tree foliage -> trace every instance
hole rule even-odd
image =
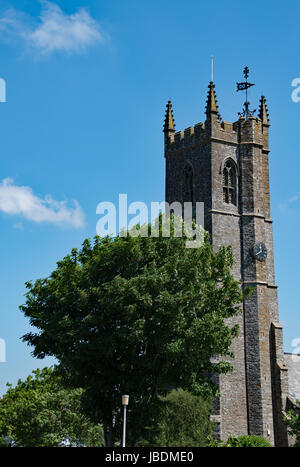
[[[286,417],[285,418],[285,422],[287,426],[288,430],[288,434],[294,437],[295,437],[295,442],[294,446],[296,447],[300,447],[300,409],[299,411],[300,404],[300,400],[297,400],[297,408],[289,410]]]
[[[58,262],[56,270],[47,278],[27,283],[26,303],[20,308],[37,330],[24,336],[24,340],[34,348],[33,353],[38,359],[48,355],[55,356],[60,363],[60,368],[70,379],[70,384],[85,388],[86,408],[96,421],[104,424],[107,444],[113,445],[113,439],[120,436],[122,414],[120,410],[121,395],[127,392],[130,396],[130,413],[127,421],[131,425],[132,442],[137,439],[147,422],[151,406],[167,386],[180,387],[197,395],[210,396],[216,389],[204,374],[230,372],[231,366],[223,357],[233,356],[229,349],[233,338],[238,334],[238,327],[228,327],[226,319],[236,315],[243,297],[240,285],[232,276],[230,270],[234,262],[231,247],[223,247],[215,254],[207,238],[201,249],[186,248],[185,237],[179,238],[172,235],[168,238],[159,237],[123,236],[101,238],[95,237],[93,245],[89,239],[85,240],[80,251],[73,249],[70,255]],[[220,356],[220,361],[211,362],[210,358],[216,354]]]
[[[8,444],[13,446],[28,447],[50,447],[63,445],[80,446],[102,446],[104,442],[102,426],[93,424],[83,413],[81,405],[82,389],[67,390],[63,388],[59,377],[55,376],[52,369],[45,368],[41,370],[37,370],[24,381],[19,380],[15,388],[8,384],[8,390],[0,401],[0,438],[2,447]]]
[[[228,441],[222,442],[211,442],[211,447],[272,447],[272,446],[269,441],[262,437],[261,436],[249,435],[234,437],[230,435],[227,440]]]
[[[152,423],[149,427],[147,432],[148,436],[146,441],[138,443],[144,446],[161,447],[203,447],[208,445],[213,433],[213,424],[210,420],[210,415],[211,403],[200,396],[196,396],[182,389],[172,390],[166,397],[161,397],[158,409],[155,411],[155,415],[152,419]]]

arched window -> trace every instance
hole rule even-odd
[[[193,169],[191,165],[187,164],[184,169],[183,178],[183,185],[182,194],[183,202],[193,202],[193,197],[194,199],[193,192]]]
[[[230,204],[237,205],[237,174],[236,167],[234,163],[231,159],[228,159],[224,165],[223,174],[223,202]]]

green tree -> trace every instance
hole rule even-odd
[[[180,387],[197,395],[211,395],[216,389],[205,373],[223,373],[231,370],[231,365],[221,357],[233,356],[229,349],[233,339],[238,333],[237,325],[231,328],[226,324],[226,319],[236,315],[243,297],[240,285],[232,276],[230,270],[234,262],[231,247],[223,247],[215,254],[207,238],[201,248],[186,248],[185,237],[179,238],[171,233],[170,239],[163,237],[123,236],[101,238],[96,236],[93,245],[87,238],[80,251],[73,249],[71,253],[58,263],[55,271],[47,278],[27,283],[26,304],[20,307],[37,331],[25,335],[23,339],[34,347],[33,354],[39,358],[49,355],[55,356],[60,363],[60,368],[66,378],[70,377],[70,384],[85,388],[86,408],[94,420],[104,425],[106,445],[113,446],[115,441],[121,434],[122,413],[120,409],[121,395],[127,392],[130,396],[130,412],[128,418],[131,436],[130,442],[134,444],[142,433],[148,419],[152,404],[164,393],[166,386]],[[217,353],[221,360],[214,363],[209,359]]]
[[[3,447],[10,447],[11,445],[11,444],[10,440],[6,437],[4,436],[0,436],[0,448]]]
[[[148,429],[148,436],[146,441],[140,441],[139,444],[144,446],[161,447],[201,447],[208,446],[213,433],[213,428],[214,424],[210,421],[210,415],[211,403],[200,396],[196,396],[182,389],[172,390],[166,397],[161,397],[158,409]]]
[[[0,434],[1,446],[7,445],[9,439],[11,445],[23,447],[50,447],[62,445],[81,446],[103,446],[104,441],[102,427],[91,422],[83,412],[81,405],[82,389],[65,390],[62,386],[60,377],[55,376],[52,369],[45,368],[41,370],[37,370],[24,381],[19,380],[15,388],[8,384],[8,390],[0,401]]]
[[[287,413],[287,415],[284,420],[287,426],[288,430],[288,434],[295,437],[295,442],[294,446],[296,447],[300,447],[300,409],[299,411],[300,404],[300,400],[297,400],[297,408],[289,410]]]

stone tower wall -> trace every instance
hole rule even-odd
[[[244,301],[242,313],[228,321],[228,325],[239,324],[240,331],[232,346],[235,356],[232,362],[234,371],[216,378],[221,394],[219,402],[215,404],[214,419],[220,422],[220,437],[225,440],[229,434],[236,436],[248,434],[261,435],[277,445],[285,445],[287,439],[282,420],[282,411],[287,393],[287,376],[283,355],[281,330],[278,320],[277,289],[275,285],[272,222],[270,217],[269,162],[269,121],[264,98],[261,99],[260,118],[251,117],[247,120],[240,118],[236,123],[222,122],[218,112],[213,83],[210,83],[206,111],[206,122],[176,133],[172,113],[172,127],[171,131],[165,126],[166,186],[166,202],[182,201],[182,176],[184,165],[188,162],[194,169],[194,201],[204,202],[205,216],[205,228],[210,234],[213,246],[216,250],[222,245],[232,245],[235,261],[232,272],[237,280],[241,281],[241,287],[248,286],[252,288],[253,294]],[[223,167],[229,157],[236,166],[238,176],[237,205],[226,203],[223,198]],[[268,250],[268,256],[265,262],[255,261],[251,252],[256,242],[264,242]]]

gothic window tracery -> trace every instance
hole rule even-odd
[[[234,163],[231,159],[228,159],[224,165],[223,174],[223,201],[228,204],[237,205],[237,174],[236,167]]]

